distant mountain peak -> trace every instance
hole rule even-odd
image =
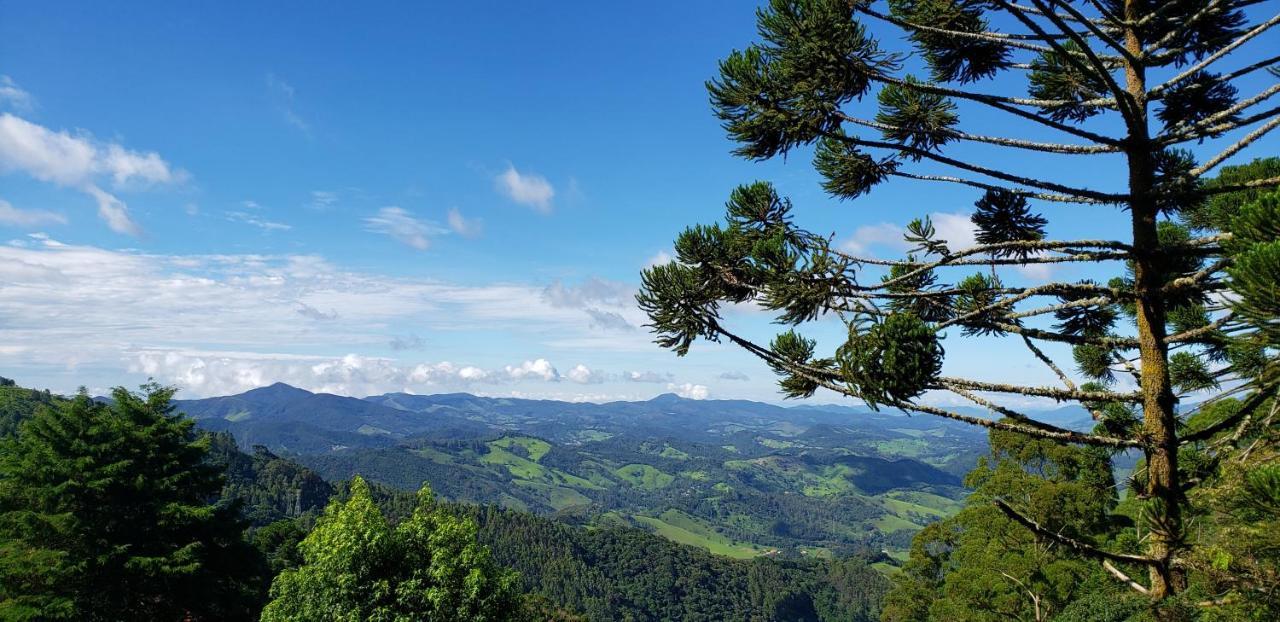
[[[684,401],[685,399],[674,393],[664,393],[647,400],[652,403],[671,403]]]
[[[242,394],[244,396],[277,397],[298,396],[313,395],[310,391],[292,386],[283,382],[277,382],[268,386],[253,389]]]

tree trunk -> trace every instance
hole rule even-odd
[[[1132,223],[1137,332],[1141,365],[1141,385],[1144,433],[1150,445],[1145,451],[1148,482],[1146,493],[1154,500],[1150,507],[1157,514],[1148,545],[1148,554],[1160,561],[1150,571],[1150,596],[1157,605],[1156,614],[1159,619],[1169,619],[1158,604],[1179,589],[1171,560],[1181,539],[1181,494],[1177,471],[1178,443],[1176,432],[1175,398],[1169,377],[1165,298],[1162,292],[1165,268],[1157,232],[1158,208],[1151,194],[1155,176],[1152,147],[1148,130],[1145,67],[1126,61],[1127,90],[1135,118],[1129,123],[1129,142],[1125,147],[1129,168],[1130,208]],[[1135,28],[1126,26],[1125,46],[1134,57],[1141,55],[1142,43]],[[1125,0],[1125,18],[1130,25],[1140,19],[1143,11],[1139,0]]]

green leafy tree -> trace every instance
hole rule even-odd
[[[352,482],[349,500],[333,502],[299,547],[303,565],[282,571],[271,587],[272,600],[261,614],[264,621],[407,621],[412,620],[473,621],[512,620],[523,611],[514,573],[499,568],[492,560],[488,548],[477,543],[475,522],[446,513],[435,505],[429,487],[423,487],[412,515],[393,528],[375,504],[368,485],[359,476]]]
[[[1280,180],[1265,164],[1208,185],[1202,178],[1280,125],[1280,108],[1263,106],[1280,88],[1240,96],[1246,76],[1276,75],[1275,59],[1244,56],[1280,18],[1250,24],[1244,0],[1029,0],[889,0],[887,8],[866,0],[773,0],[757,14],[761,41],[728,56],[708,86],[713,107],[742,157],[764,160],[809,147],[826,191],[840,199],[855,199],[894,179],[943,184],[974,191],[977,246],[953,249],[924,218],[905,227],[912,253],[902,261],[856,256],[793,223],[792,204],[765,182],[742,186],[730,194],[725,224],[689,228],[675,240],[676,261],[645,270],[639,299],[661,344],[684,356],[697,339],[732,342],[769,363],[788,397],[806,397],[823,388],[880,406],[936,415],[1058,443],[1138,451],[1144,455],[1136,496],[1143,535],[1140,550],[1128,551],[1067,539],[1030,519],[1017,499],[995,498],[994,507],[1039,538],[1111,566],[1118,584],[1146,597],[1162,619],[1178,615],[1169,599],[1187,587],[1183,561],[1196,546],[1186,525],[1192,479],[1179,464],[1185,447],[1247,420],[1275,390],[1274,375],[1258,375],[1258,361],[1271,359],[1277,343],[1280,205],[1261,199],[1238,211],[1212,204],[1216,197],[1275,188]],[[1013,339],[1061,382],[1061,387],[1029,386],[942,374],[944,338]],[[774,310],[780,322],[797,326],[834,316],[848,327],[845,342],[825,351],[795,328],[764,344],[725,325],[723,305],[749,302]],[[1054,239],[1032,204],[1119,210],[1129,222],[1122,236],[1101,230],[1096,239]],[[1104,427],[1088,434],[1037,420],[1009,406],[1008,397],[1048,399],[1085,404]],[[1240,408],[1197,432],[1182,429],[1177,404],[1190,394],[1227,386],[1244,398]],[[1108,280],[1006,285],[999,267],[1083,264],[1115,276]],[[1082,160],[1122,169],[1120,188],[1088,187],[1067,174]],[[946,391],[1003,417],[992,421],[920,403],[926,391]],[[895,30],[911,43],[914,54],[891,50],[874,34]],[[1223,136],[1231,139],[1200,159],[1185,147]],[[1057,162],[1032,174],[1006,170],[1028,159]],[[981,84],[998,76],[1001,90],[1020,83],[1026,94],[997,94]],[[1049,355],[1069,346],[1077,375]],[[905,70],[912,59],[922,59],[927,78]],[[1213,296],[1228,287],[1239,293],[1233,304]],[[1136,391],[1119,388],[1117,375],[1134,380]]]
[[[1099,566],[1050,540],[1041,539],[1000,511],[991,501],[998,498],[1017,500],[1026,517],[1042,527],[1075,540],[1095,542],[1098,536],[1115,531],[1111,512],[1117,501],[1109,454],[1100,448],[1067,446],[1017,433],[997,430],[991,432],[991,456],[982,458],[965,483],[975,490],[966,508],[954,516],[930,525],[914,538],[912,552],[889,595],[882,619],[895,622],[913,620],[1051,620],[1103,578]]]
[[[256,602],[256,558],[241,538],[242,526],[236,507],[211,504],[222,484],[219,472],[205,462],[206,441],[194,435],[191,421],[172,411],[172,389],[147,384],[140,394],[117,388],[109,405],[96,402],[83,392],[71,400],[41,409],[22,423],[16,436],[0,441],[0,620],[219,620],[252,619]]]

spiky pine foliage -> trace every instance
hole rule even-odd
[[[1238,91],[1233,85],[1221,79],[1219,75],[1206,72],[1198,72],[1192,76],[1178,83],[1162,96],[1162,107],[1157,113],[1157,118],[1169,129],[1193,124],[1227,110],[1236,102]],[[1229,123],[1239,119],[1238,112],[1219,116],[1216,120],[1222,123]]]
[[[733,53],[720,64],[720,78],[707,83],[715,110],[728,132],[742,145],[734,152],[747,158],[764,159],[787,151],[796,145],[809,143],[839,126],[838,106],[865,94],[875,73],[897,66],[897,57],[884,53],[862,24],[852,19],[852,8],[846,3],[787,0],[771,0],[768,10],[758,12],[759,30],[764,42]]]
[[[1246,21],[1245,15],[1235,3],[1212,2],[1208,0],[1139,0],[1134,11],[1139,15],[1151,15],[1140,26],[1140,35],[1144,41],[1166,41],[1165,50],[1152,62],[1157,65],[1172,65],[1180,67],[1192,60],[1199,60],[1216,51],[1239,36]],[[1107,0],[1106,4],[1114,15],[1124,15],[1124,0]],[[1189,20],[1188,16],[1201,14],[1197,20]]]
[[[1100,337],[1110,332],[1118,318],[1117,310],[1106,297],[1096,303],[1085,306],[1070,306],[1057,309],[1053,312],[1056,320],[1055,328],[1063,334],[1074,336]],[[1058,295],[1063,304],[1071,304],[1097,300],[1099,297],[1095,294],[1080,293],[1078,289]],[[1093,280],[1080,281],[1080,285],[1094,285]]]
[[[935,331],[919,318],[909,313],[895,313],[880,322],[873,323],[865,332],[854,325],[845,344],[837,350],[836,359],[843,379],[871,408],[876,409],[879,404],[910,402],[926,390],[941,371],[944,352]]]
[[[956,286],[957,293],[954,300],[954,313],[962,328],[962,333],[968,336],[985,336],[1002,335],[1006,332],[997,324],[1009,323],[1007,308],[989,308],[1000,299],[1003,284],[997,276],[977,273],[960,281]]]
[[[898,167],[897,159],[889,158],[876,159],[853,144],[833,136],[825,138],[818,142],[813,161],[814,167],[824,178],[823,187],[830,194],[845,199],[854,199],[868,192],[875,186],[886,180]]]
[[[1166,215],[1184,211],[1203,201],[1202,195],[1198,194],[1200,183],[1190,172],[1197,166],[1193,155],[1184,149],[1166,149],[1156,153],[1154,157],[1155,173],[1154,186],[1158,191],[1157,208]]]
[[[1243,207],[1231,224],[1232,238],[1227,246],[1235,264],[1227,270],[1233,280],[1233,289],[1240,296],[1234,305],[1236,312],[1248,318],[1258,326],[1267,339],[1267,346],[1274,348],[1280,347],[1280,192],[1273,192]]]
[[[888,84],[878,94],[879,110],[875,118],[878,123],[887,126],[881,129],[884,139],[902,144],[915,150],[934,151],[953,138],[951,130],[958,122],[955,104],[939,94],[924,92],[919,89],[920,82],[913,77],[907,76],[905,84]],[[914,154],[913,159],[918,161],[922,156]]]
[[[1010,53],[1007,46],[998,41],[975,41],[961,36],[939,32],[939,30],[969,33],[979,33],[989,29],[982,13],[986,2],[971,0],[890,0],[889,5],[893,16],[910,23],[928,26],[935,30],[913,30],[909,36],[921,49],[935,81],[968,83],[990,77],[1008,66]]]
[[[1104,98],[1107,93],[1107,86],[1103,78],[1095,71],[1070,60],[1068,56],[1080,53],[1081,48],[1073,42],[1068,42],[1062,46],[1066,53],[1053,50],[1042,52],[1031,64],[1028,92],[1033,98],[1060,103],[1044,106],[1042,110],[1046,116],[1057,121],[1083,121],[1103,112],[1103,107],[1089,103]]]
[[[912,252],[919,252],[929,255],[935,255],[945,257],[951,254],[947,241],[940,238],[930,218],[926,217],[914,219],[907,224],[903,239],[907,244],[912,245]]]
[[[970,219],[977,228],[976,240],[984,245],[1023,241],[1038,241],[1044,239],[1047,220],[1040,215],[1031,212],[1025,196],[1002,190],[987,190],[975,204],[976,209]],[[1035,251],[1027,248],[1009,247],[993,251],[994,256],[1013,257],[1026,257]]]
[[[890,299],[887,306],[890,311],[897,313],[909,312],[929,323],[943,322],[951,316],[950,295],[938,295],[937,274],[918,264],[914,255],[909,255],[906,263],[901,263],[891,266],[889,273],[882,278],[889,291],[900,296]]]
[[[1076,367],[1080,374],[1101,383],[1109,385],[1115,382],[1115,375],[1112,367],[1115,363],[1112,350],[1103,346],[1085,344],[1073,346],[1072,352]]]

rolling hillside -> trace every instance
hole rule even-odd
[[[766,554],[825,555],[869,548],[903,551],[920,526],[955,510],[964,494],[960,480],[986,446],[983,432],[944,420],[840,407],[809,406],[790,408],[748,401],[694,401],[667,394],[648,401],[599,404],[481,397],[465,394],[421,395],[394,393],[361,399],[320,394],[278,384],[237,395],[179,402],[179,407],[207,429],[231,432],[243,447],[258,445],[294,458],[333,481],[357,475],[401,489],[414,489],[426,481],[446,499],[502,505],[585,523],[630,525],[735,558]]]

